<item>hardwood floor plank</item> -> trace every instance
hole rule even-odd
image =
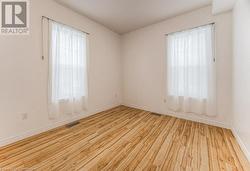
[[[163,115],[154,115],[150,112],[124,106],[120,106],[80,120],[80,124],[70,128],[62,126],[4,147],[0,148],[0,169],[7,169],[11,170],[18,169],[28,169],[49,171],[52,170],[68,171],[75,170],[88,170],[92,171],[107,170],[156,170],[179,171],[221,171],[225,170],[246,171],[250,170],[249,163],[240,148],[230,130],[225,129]]]
[[[195,133],[195,123],[191,122],[188,122],[186,125],[186,129],[184,133],[183,134],[183,145],[185,149],[182,155],[182,160],[180,166],[180,170],[191,170],[190,165],[191,167],[192,155],[192,146]]]
[[[161,170],[165,161],[167,160],[168,151],[170,150],[170,147],[172,143],[171,142],[174,136],[175,132],[176,132],[181,121],[182,120],[177,119],[174,124],[174,125],[171,129],[169,133],[161,147],[153,163],[154,167],[155,165],[156,170]]]
[[[170,145],[168,149],[167,156],[166,155],[167,160],[165,160],[165,161],[161,168],[163,170],[174,170],[175,165],[177,158],[177,156],[179,152],[181,145],[181,137],[185,131],[186,121],[182,120],[181,121],[178,126],[177,130],[176,130]]]
[[[209,161],[208,156],[209,158],[208,150],[208,146],[207,137],[205,131],[205,127],[207,126],[203,124],[199,124],[198,131],[198,138],[199,142],[198,146],[200,153],[200,158],[199,156],[200,164],[200,170],[205,171],[209,171],[210,167],[209,169]]]
[[[81,137],[81,141],[78,142],[72,146],[68,146],[68,148],[65,148],[58,153],[45,160],[41,163],[37,164],[36,167],[42,167],[40,166],[44,165],[53,164],[51,163],[56,162],[57,159],[60,159],[60,156],[64,154],[73,153],[75,149],[75,151],[79,151],[79,148],[93,139],[96,138],[100,137],[103,134],[97,133],[100,132],[105,133],[105,129],[106,131],[108,130],[119,123],[125,120],[131,115],[130,112],[133,112],[131,111],[128,113],[120,113],[122,116],[117,115],[117,118],[113,120],[110,120],[106,123],[102,123],[98,125],[95,125],[91,127],[88,128],[86,132],[90,133],[88,134],[93,134],[94,136],[89,138],[87,137]]]
[[[168,134],[172,127],[175,122],[175,119],[173,118],[167,118],[167,120],[169,120],[164,129],[158,137],[156,141],[153,145],[151,149],[140,162],[137,167],[138,171],[139,169],[144,170],[151,170],[155,168],[155,166],[153,164],[154,159],[155,161],[156,156],[158,153],[161,147],[164,142],[165,139],[167,138]]]
[[[68,133],[64,134],[59,134],[57,138],[52,139],[47,143],[42,144],[37,147],[30,150],[22,151],[23,152],[19,154],[21,155],[15,155],[15,153],[12,155],[8,155],[8,160],[4,160],[8,163],[4,162],[0,163],[0,164],[4,166],[10,163],[7,162],[11,162],[11,165],[8,166],[17,167],[23,164],[23,162],[21,161],[23,157],[25,157],[25,161],[29,161],[31,157],[35,162],[39,162],[44,158],[49,156],[47,155],[52,155],[58,151],[62,149],[61,147],[67,148],[66,147],[79,141],[79,138],[84,138],[81,136],[87,136],[93,133],[95,133],[95,130],[90,131],[93,127],[97,130],[99,129],[98,124],[100,123],[90,123],[90,125],[89,126],[86,122],[82,124],[86,124],[86,129],[82,129],[82,128],[79,124],[78,126],[71,129],[66,129]],[[123,119],[118,116],[114,115],[107,119],[102,120],[101,125],[106,125],[107,123],[111,123],[117,119]],[[132,110],[127,111],[125,110],[124,112],[120,112],[125,116],[130,115],[130,112],[132,112]],[[28,168],[31,165],[27,165]],[[29,162],[32,163],[32,161]],[[32,154],[34,155],[29,155]],[[43,156],[46,155],[48,156]]]
[[[154,129],[155,124],[159,123],[159,120],[156,119],[156,117],[152,117],[154,118],[154,122],[151,121],[146,123],[141,123],[139,129],[131,129],[129,133],[125,136],[121,138],[118,142],[95,157],[95,159],[88,163],[83,167],[80,169],[87,170],[103,170],[107,169],[108,170],[109,169],[104,167],[111,163],[113,158],[116,162],[118,158],[117,155],[117,151],[123,151],[125,148],[126,153],[130,152],[128,147],[133,148],[133,144],[137,144],[150,134]],[[139,136],[138,137],[138,132],[141,135]],[[114,166],[111,166],[111,168],[114,168]]]
[[[138,138],[135,137],[135,140],[133,140],[129,142],[131,143],[124,147],[124,148],[114,159],[110,161],[106,167],[105,166],[104,170],[110,170],[114,169],[119,170],[123,170],[129,166],[127,165],[131,165],[133,160],[138,160],[134,158],[139,156],[135,154],[138,154],[141,150],[141,148],[143,148],[145,143],[147,143],[148,139],[154,135],[156,134],[156,130],[157,130],[159,126],[161,127],[165,125],[167,122],[167,120],[162,120],[158,118],[158,121],[160,121],[160,123],[157,122],[156,124],[152,125],[154,127],[150,128],[149,127],[150,131],[149,132],[143,135],[139,136],[137,135]],[[131,154],[133,155],[128,155]],[[125,164],[122,164],[123,163]],[[121,168],[122,167],[124,168]]]
[[[104,129],[107,131],[102,134],[88,142],[88,144],[79,149],[75,152],[70,154],[67,158],[67,160],[61,160],[57,161],[57,164],[52,164],[57,167],[55,167],[49,168],[51,169],[60,170],[68,168],[72,168],[76,166],[83,158],[85,159],[87,158],[94,152],[106,144],[116,140],[113,139],[117,139],[123,136],[128,130],[129,129],[124,126],[127,124],[132,124],[135,126],[140,120],[144,119],[145,116],[136,115],[139,113],[133,113],[135,114],[130,117],[121,119],[124,121],[120,121],[115,124],[110,126],[109,129]],[[145,114],[145,112],[140,112],[140,114]]]

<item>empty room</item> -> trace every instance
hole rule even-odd
[[[165,171],[250,171],[250,0],[245,0],[0,0],[0,155],[0,171],[71,171],[75,170],[88,171],[124,171],[146,171],[150,170]]]

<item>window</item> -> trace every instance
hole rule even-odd
[[[87,67],[86,63],[87,59],[87,34],[77,30],[65,25],[57,23],[53,21],[49,21],[50,33],[50,51],[49,49],[50,57],[50,70],[49,74],[50,80],[49,85],[50,93],[49,97],[50,105],[50,113],[54,113],[59,114],[68,113],[70,114],[75,113],[79,113],[83,109],[87,94]]]
[[[167,35],[167,52],[168,50],[167,59],[167,89],[169,101],[175,103],[175,109],[180,109],[178,110],[199,113],[207,113],[206,111],[208,108],[206,104],[211,101],[211,95],[213,99],[213,104],[215,101],[215,74],[213,46],[214,38],[214,31],[213,25],[208,25],[196,28],[185,31],[175,33]],[[199,110],[192,110],[192,106],[198,106]]]

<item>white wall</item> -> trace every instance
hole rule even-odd
[[[121,104],[122,102],[126,105],[164,114],[170,114],[175,116],[226,127],[229,127],[232,111],[232,86],[231,69],[232,47],[231,12],[226,13],[216,16],[212,16],[211,11],[211,7],[206,7],[135,31],[121,36],[94,22],[50,0],[31,0],[31,31],[29,36],[0,36],[0,72],[1,83],[0,86],[0,118],[5,118],[0,120],[0,146],[49,129],[95,113]],[[217,59],[218,101],[218,116],[212,118],[191,114],[171,113],[164,102],[165,94],[165,59],[166,55],[165,40],[164,34],[205,24],[212,22],[216,22],[217,44],[217,51],[216,55]],[[89,109],[86,113],[74,117],[66,116],[56,120],[49,120],[47,110],[47,83],[48,59],[41,61],[41,16],[44,15],[86,31],[90,33],[90,48],[89,103]],[[22,120],[21,113],[28,113],[28,120]]]
[[[31,10],[30,15],[31,21],[30,30],[30,36],[0,36],[0,101],[0,145],[2,145],[48,129],[65,123],[75,119],[83,117],[121,104],[121,84],[120,35],[117,34],[94,22],[57,4],[51,0],[31,0]],[[86,31],[90,33],[90,54],[89,97],[89,111],[83,114],[75,117],[64,117],[57,120],[48,120],[47,105],[47,82],[48,60],[41,61],[41,16],[43,15],[50,17]],[[28,113],[28,119],[23,121],[20,113]]]
[[[250,104],[250,0],[238,0],[234,9],[233,15],[234,45],[233,72],[233,126],[235,133],[238,138],[243,150],[247,156],[250,161],[250,114],[249,110]]]
[[[123,35],[122,40],[123,79],[123,103],[126,105],[164,114],[170,114],[175,116],[198,121],[226,127],[229,127],[232,111],[231,107],[232,84],[231,72],[232,66],[232,20],[231,22],[232,16],[231,12],[226,13],[212,17],[212,10],[210,6],[185,14],[164,21]],[[209,23],[214,22],[216,23],[216,48],[217,68],[218,116],[209,118],[209,117],[191,114],[174,114],[168,111],[167,106],[164,102],[165,94],[165,60],[166,56],[165,39],[164,34]]]

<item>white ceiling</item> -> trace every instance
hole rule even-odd
[[[236,2],[236,0],[213,0],[213,14],[217,14],[231,10],[234,6]]]
[[[208,5],[212,4],[212,0],[56,0],[57,2],[78,12],[104,25],[114,31],[121,34],[126,33],[139,28],[152,24],[165,19],[171,17]]]

